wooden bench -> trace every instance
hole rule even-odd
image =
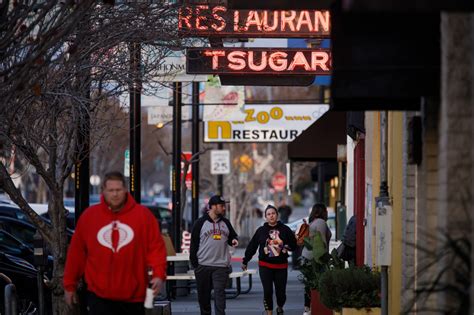
[[[236,290],[231,291],[227,290],[226,293],[226,298],[234,298],[241,294],[246,294],[250,292],[252,288],[252,275],[256,274],[256,269],[248,269],[244,271],[239,271],[233,272],[229,274],[229,278],[236,280]],[[171,292],[172,287],[176,288],[179,286],[168,284],[168,281],[173,281],[171,282],[182,280],[195,280],[194,270],[192,270],[187,273],[179,273],[172,275],[167,275],[167,294],[170,299],[171,297]],[[250,277],[249,278],[249,282],[248,288],[244,291],[242,291],[241,284],[241,278],[246,276]],[[184,287],[190,287],[188,285]]]

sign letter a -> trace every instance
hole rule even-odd
[[[219,128],[221,131],[221,138],[226,139],[230,139],[231,137],[231,127],[230,122],[222,121],[209,121],[208,124],[208,138],[211,139],[218,139],[219,137]]]

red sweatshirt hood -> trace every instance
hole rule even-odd
[[[115,213],[111,210],[109,206],[105,201],[104,195],[102,194],[101,193],[100,199],[100,203],[99,203],[101,210],[106,211],[107,214],[111,214],[122,215],[132,210],[135,205],[137,204],[132,195],[128,192],[127,191],[127,195],[125,204],[121,210]]]

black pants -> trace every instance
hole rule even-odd
[[[308,286],[305,286],[304,291],[305,289],[304,296],[304,306],[308,308],[310,308],[311,302],[311,292]]]
[[[145,314],[143,302],[131,303],[127,302],[115,301],[101,298],[91,292],[88,292],[88,301],[89,315],[143,315]]]
[[[214,299],[215,315],[224,315],[225,313],[226,302],[225,289],[231,269],[230,267],[216,267],[199,265],[195,270],[196,283],[197,287],[198,298],[200,309],[202,315],[211,315],[211,290],[214,289]]]
[[[264,292],[264,304],[265,310],[273,310],[273,285],[275,288],[276,300],[279,307],[283,308],[286,301],[286,289],[288,272],[286,268],[284,269],[276,269],[259,266],[259,273],[263,288]]]

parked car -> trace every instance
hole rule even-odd
[[[4,195],[0,194],[0,204],[6,204],[15,205],[13,201]]]
[[[154,197],[152,203],[152,204],[157,206],[159,207],[171,209],[172,208],[171,199],[167,197]]]
[[[0,216],[0,229],[5,231],[12,235],[33,249],[34,236],[36,232],[36,227],[32,223],[8,217]],[[69,241],[73,234],[75,232],[71,229],[67,229]],[[50,224],[49,220],[45,219],[47,224]]]
[[[0,277],[0,308],[3,314],[5,302],[5,297],[4,290],[6,285],[9,284],[9,280],[15,285],[18,298],[17,303],[17,311],[21,314],[37,314],[38,297],[37,284],[37,270],[32,264],[25,260],[7,253],[0,251],[0,272],[8,278]],[[51,299],[46,299],[46,310],[51,311]],[[48,293],[46,296],[50,296]]]
[[[171,236],[172,224],[172,220],[173,220],[171,211],[167,208],[154,205],[146,204],[142,204],[146,207],[152,212],[158,221],[159,222],[161,231],[167,230],[168,234],[170,234]]]
[[[71,230],[72,232],[75,228],[75,213],[70,211],[69,210],[66,214],[66,224],[67,228]],[[49,221],[50,221],[49,215],[47,212],[40,215],[40,216]]]
[[[31,264],[33,264],[33,258],[34,256],[32,248],[17,238],[5,231],[0,229],[0,252],[2,252],[14,256],[19,257],[27,261]]]
[[[32,243],[26,243],[21,239],[10,233],[0,228],[0,251],[14,256],[19,257],[27,261],[32,264],[34,264],[34,247]],[[52,276],[53,266],[53,257],[49,254],[47,258],[46,274],[50,277]]]
[[[5,203],[0,203],[0,216],[4,216],[13,218],[25,221],[29,221],[27,216],[26,215],[19,207],[13,204]]]

